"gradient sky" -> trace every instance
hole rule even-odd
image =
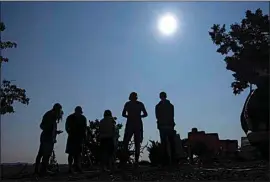
[[[101,118],[105,109],[111,109],[119,122],[126,123],[121,116],[121,112],[130,92],[137,91],[140,100],[144,103],[149,113],[149,117],[144,120],[144,135],[145,141],[150,139],[159,140],[159,136],[154,115],[154,108],[159,100],[159,91],[166,91],[170,100],[175,106],[175,112],[176,128],[182,138],[187,136],[187,132],[193,127],[210,132],[217,132],[222,139],[239,139],[244,135],[240,127],[239,115],[246,96],[246,92],[237,97],[233,95],[230,85],[233,79],[230,72],[225,69],[225,64],[222,56],[216,53],[216,47],[212,42],[208,34],[209,29],[214,23],[229,24],[241,21],[247,9],[255,10],[259,8],[268,13],[268,2],[100,2],[2,2],[1,19],[6,25],[6,30],[1,36],[3,40],[15,40],[19,47],[2,52],[10,59],[10,63],[3,65],[3,78],[14,80],[16,84],[26,89],[31,101],[28,106],[16,104],[16,113],[3,116],[2,121],[1,139],[2,162],[33,162],[38,151],[40,131],[39,125],[43,114],[52,107],[53,103],[58,102],[62,103],[65,115],[71,114],[77,105],[81,105],[87,118],[93,120],[97,118]],[[157,31],[157,17],[166,12],[174,13],[180,21],[179,31],[172,37],[164,37]],[[57,158],[60,163],[66,163],[67,157],[64,152],[67,137],[65,133],[58,137],[58,142],[55,147]],[[64,120],[58,127],[64,130]],[[143,158],[147,158],[146,152]]]

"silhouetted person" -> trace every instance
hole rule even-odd
[[[156,105],[155,109],[155,113],[157,121],[157,127],[160,133],[160,139],[162,147],[163,153],[163,165],[167,164],[168,161],[170,163],[175,161],[175,133],[174,128],[175,124],[174,119],[174,107],[167,98],[166,92],[162,92],[161,91],[160,96],[161,101]],[[169,145],[170,147],[170,154],[169,154],[167,149]]]
[[[128,119],[126,123],[124,136],[123,143],[124,151],[127,155],[128,150],[128,146],[131,139],[134,134],[135,152],[135,164],[137,167],[140,154],[140,150],[141,144],[143,140],[143,125],[142,118],[144,118],[148,116],[147,112],[143,103],[139,101],[137,101],[137,93],[133,92],[132,92],[129,97],[129,101],[125,103],[124,108],[122,112],[122,116]],[[127,158],[125,156],[125,161],[121,164],[125,164],[127,162]]]
[[[100,148],[102,153],[102,157],[101,164],[102,170],[106,170],[106,166],[107,167],[111,170],[112,170],[114,157],[115,145],[115,139],[116,135],[115,133],[116,131],[115,126],[116,122],[114,119],[110,110],[105,110],[104,114],[104,118],[102,120],[101,119],[99,124],[100,138]]]
[[[58,103],[56,103],[51,110],[48,111],[44,114],[40,127],[42,131],[40,138],[40,145],[37,157],[36,156],[35,168],[35,172],[36,174],[41,173],[41,175],[45,175],[48,171],[47,170],[50,156],[51,156],[54,147],[54,143],[56,143],[56,135],[62,132],[63,131],[57,131],[57,122],[62,119],[63,112],[62,110],[62,106]],[[39,172],[40,161],[42,158],[42,165],[40,170]]]
[[[74,113],[68,116],[66,120],[66,132],[68,133],[68,137],[66,147],[66,153],[70,155],[68,155],[69,173],[73,173],[73,167],[74,165],[76,171],[78,172],[82,172],[80,161],[82,151],[82,147],[84,140],[86,136],[87,124],[87,120],[85,116],[83,114],[82,108],[79,106],[77,106]]]

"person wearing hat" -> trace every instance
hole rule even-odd
[[[67,117],[65,126],[68,137],[66,147],[66,152],[68,155],[69,172],[73,174],[73,167],[74,165],[76,171],[81,172],[82,172],[81,166],[80,163],[80,159],[82,151],[82,147],[84,140],[86,136],[87,124],[87,120],[85,116],[84,117],[82,109],[79,105],[75,108],[75,112]]]
[[[155,113],[157,121],[157,127],[160,133],[160,139],[163,151],[163,154],[164,158],[163,162],[164,166],[167,162],[171,163],[174,162],[175,152],[175,136],[174,129],[175,125],[174,118],[174,107],[172,103],[167,99],[167,94],[164,92],[159,93],[160,101],[156,106],[155,109]],[[169,154],[167,149],[169,145],[170,147],[170,154]]]
[[[138,102],[138,97],[136,92],[132,92],[129,97],[129,101],[125,103],[122,113],[123,117],[127,118],[125,129],[123,143],[124,151],[127,155],[128,150],[128,146],[131,139],[134,134],[135,152],[135,166],[139,165],[138,164],[140,154],[140,150],[141,144],[143,140],[143,125],[142,118],[144,118],[148,116],[148,114],[143,103],[139,101]],[[127,156],[126,154],[125,160],[122,161],[122,164],[125,164],[127,160]]]
[[[40,144],[38,154],[36,158],[35,165],[35,173],[38,174],[44,175],[48,172],[47,167],[48,169],[49,159],[52,153],[54,145],[56,142],[56,135],[62,133],[62,131],[58,131],[57,128],[57,123],[62,119],[63,113],[61,104],[57,103],[56,103],[51,110],[47,111],[44,115],[41,122],[40,127],[42,131],[40,138]],[[42,158],[42,163],[40,171],[39,172],[40,161]]]

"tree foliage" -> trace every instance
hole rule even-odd
[[[209,34],[214,44],[218,46],[217,52],[226,56],[224,60],[227,66],[226,69],[232,71],[233,73],[234,80],[231,85],[234,94],[239,94],[251,84],[256,84],[256,78],[259,72],[263,71],[264,72],[269,73],[269,15],[264,15],[261,9],[257,9],[254,13],[248,10],[244,19],[239,23],[232,24],[229,31],[226,31],[225,23],[223,26],[218,24],[214,24],[211,28]]]
[[[1,94],[0,92],[1,99],[1,103],[0,114],[3,115],[7,113],[13,113],[15,112],[14,107],[14,105],[13,105],[15,101],[19,102],[23,104],[29,104],[29,99],[26,95],[26,93],[25,89],[20,88],[14,84],[11,84],[11,81],[5,80],[3,80],[1,86]],[[16,48],[17,46],[18,45],[14,42],[8,41],[2,42],[2,40],[0,40],[0,46],[1,50],[0,50],[2,53],[2,50],[10,48]],[[9,60],[9,59],[0,55],[0,70],[2,67],[2,63],[10,61]],[[5,26],[3,22],[0,22],[0,32],[2,32],[5,30]]]
[[[13,105],[14,101],[20,102],[20,103],[24,104],[28,104],[29,102],[29,98],[26,97],[26,93],[25,89],[18,88],[16,85],[12,84],[11,85],[11,81],[3,80],[1,87],[1,113],[2,115],[8,113],[15,113]]]

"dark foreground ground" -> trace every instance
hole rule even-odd
[[[128,167],[124,170],[116,170],[114,174],[105,173],[101,173],[97,170],[91,170],[87,171],[83,174],[76,174],[72,176],[67,174],[67,166],[63,165],[59,168],[61,172],[52,176],[45,178],[37,178],[32,175],[33,168],[32,166],[28,166],[23,169],[23,166],[4,166],[2,170],[2,180],[31,181],[90,181],[88,180],[97,181],[135,181],[157,181],[166,180],[181,181],[179,180],[189,181],[193,180],[197,181],[214,180],[218,181],[222,180],[237,181],[269,181],[269,164],[264,162],[257,161],[255,162],[227,163],[211,165],[212,166],[202,167],[187,165],[183,165],[176,168],[170,169],[159,168],[157,167],[141,166],[136,170],[134,170],[130,167]]]

